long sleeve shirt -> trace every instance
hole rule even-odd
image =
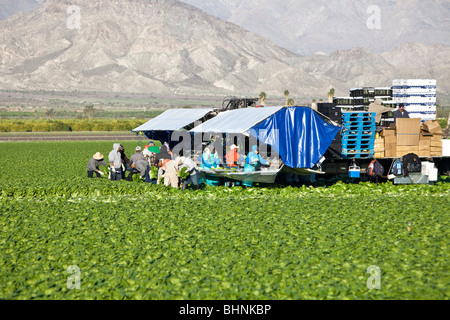
[[[105,167],[109,165],[107,163],[104,159],[100,160],[97,160],[92,157],[89,161],[87,167],[87,171],[98,171],[100,165],[105,166]]]

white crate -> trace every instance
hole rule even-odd
[[[443,155],[441,156],[450,157],[450,139],[444,139],[442,140],[443,150]]]
[[[437,81],[434,79],[397,79],[393,80],[393,86],[400,86],[398,85],[405,86],[435,86],[437,85]]]

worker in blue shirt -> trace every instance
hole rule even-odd
[[[260,156],[259,151],[257,145],[252,146],[252,152],[249,153],[246,158],[246,164],[244,168],[244,172],[252,172],[256,171],[260,169],[260,165],[267,165],[268,163]],[[243,186],[250,187],[254,186],[253,185],[253,181],[243,181]]]

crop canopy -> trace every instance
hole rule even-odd
[[[192,124],[206,116],[209,113],[213,111],[213,109],[172,109],[166,111],[160,115],[154,118],[137,128],[133,130],[133,132],[158,131],[175,131],[180,130]]]
[[[248,132],[261,142],[271,146],[280,156],[286,166],[293,168],[313,168],[323,156],[335,138],[336,134],[341,130],[341,126],[336,126],[323,120],[315,111],[308,107],[290,107],[282,109],[251,128]]]

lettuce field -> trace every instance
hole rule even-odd
[[[417,185],[395,186],[391,184],[347,183],[339,181],[334,184],[323,182],[321,187],[258,186],[253,188],[204,187],[200,190],[179,190],[144,183],[87,178],[86,165],[92,155],[98,151],[107,156],[112,147],[112,142],[66,142],[0,143],[0,209],[0,299],[152,299],[220,300],[357,299],[450,299],[449,251],[450,180],[442,180],[433,186]],[[125,150],[129,157],[137,143],[124,142]]]

